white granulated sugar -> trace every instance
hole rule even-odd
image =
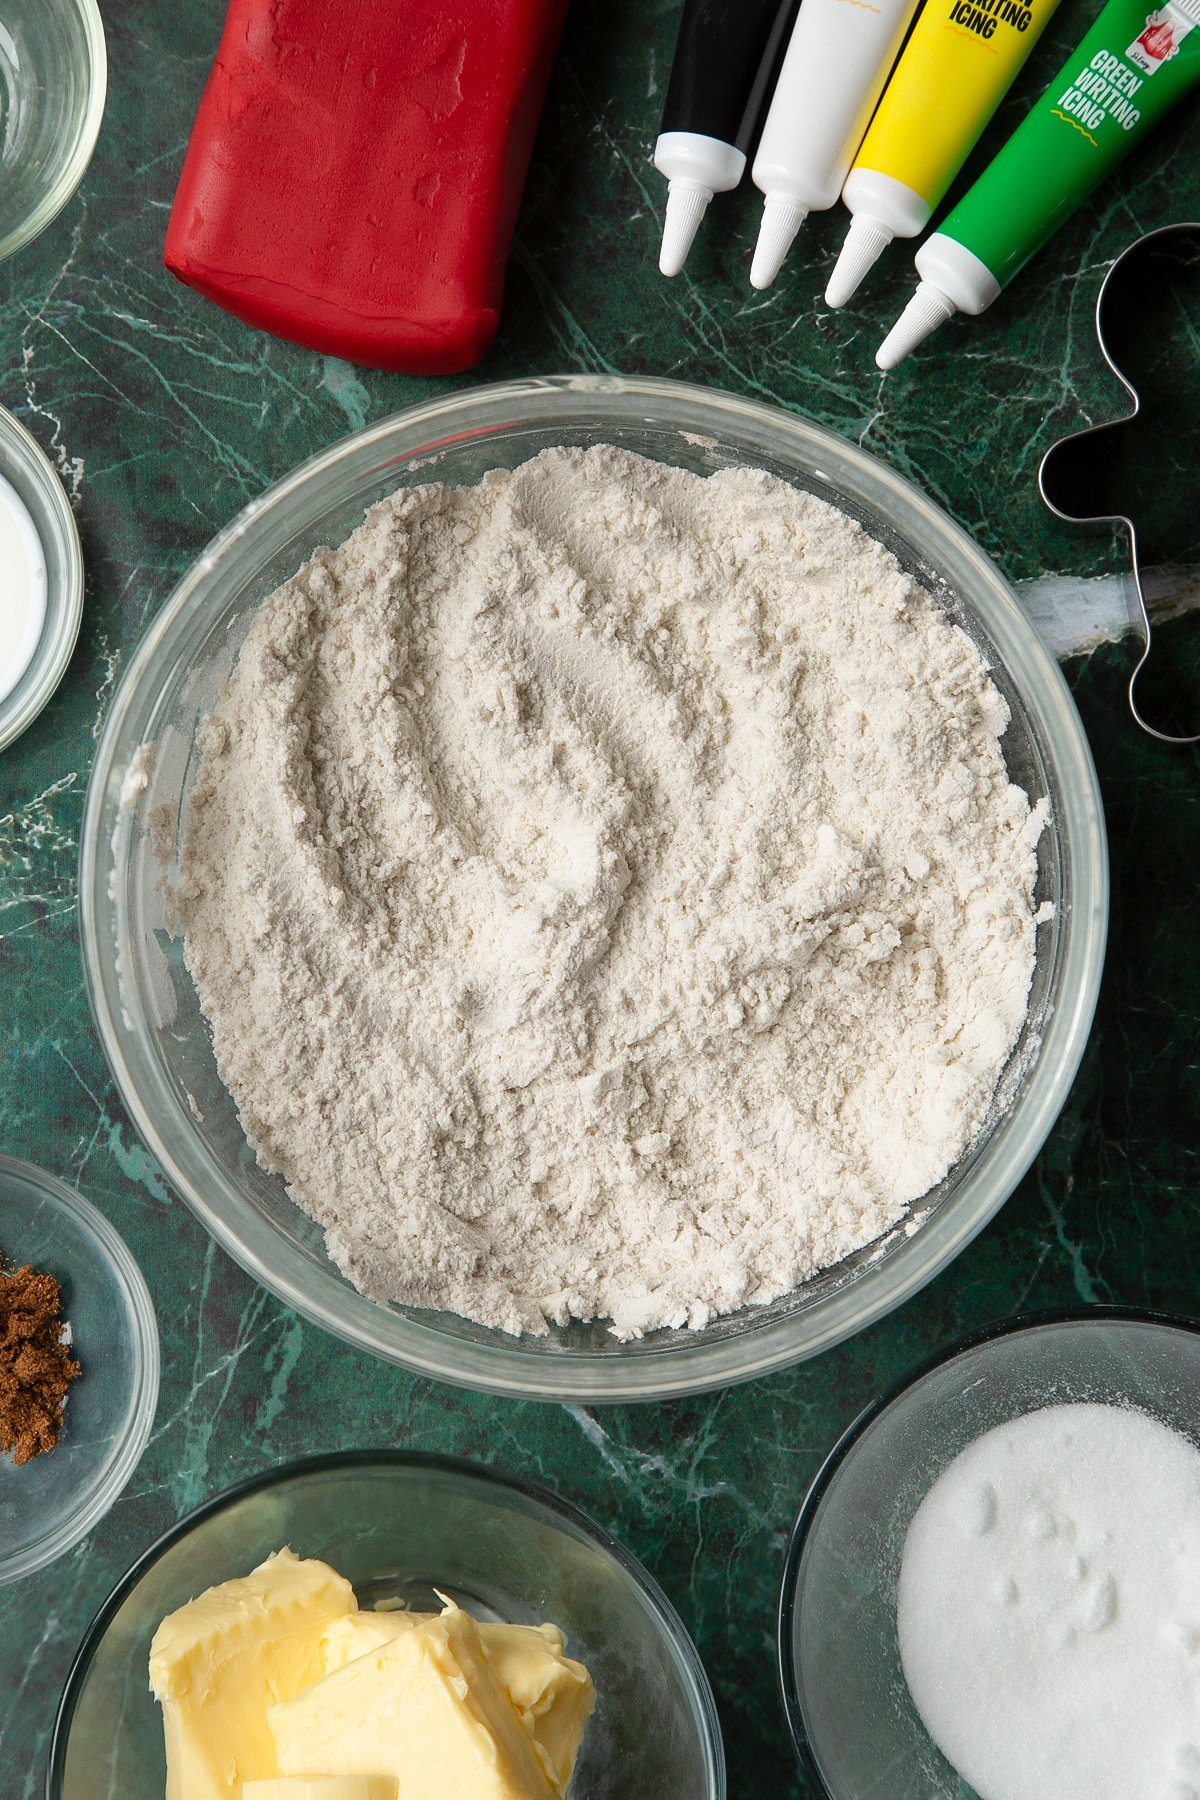
[[[393,495],[339,549],[323,550],[261,607],[227,690],[203,731],[174,904],[220,1068],[259,1158],[325,1228],[329,1254],[367,1295],[456,1312],[514,1333],[577,1317],[609,1319],[621,1338],[771,1300],[876,1237],[947,1172],[979,1127],[1025,1012],[1035,948],[1031,896],[1040,816],[1007,777],[997,743],[1008,713],[975,648],[884,550],[841,512],[758,471],[724,471],[706,479],[605,447],[551,451],[468,490],[429,486]]]
[[[902,1666],[915,1704],[935,1742],[982,1800],[1200,1800],[1200,1451],[1161,1421],[1112,1405],[1081,1403],[1043,1408],[983,1434],[954,1460],[927,1494],[908,1528],[899,1576],[897,1624]]]

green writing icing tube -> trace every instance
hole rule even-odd
[[[921,281],[910,303],[877,352],[878,367],[890,370],[954,312],[980,314],[1102,179],[1200,80],[1200,0],[1171,0],[1156,10],[1148,10],[1147,0],[1109,0],[1081,45],[979,179],[914,258]]]

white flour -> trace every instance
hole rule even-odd
[[[228,689],[202,733],[202,763],[190,800],[175,908],[221,1070],[259,1157],[324,1227],[330,1255],[366,1294],[455,1312],[513,1332],[599,1316],[623,1338],[770,1300],[879,1235],[961,1155],[981,1122],[1025,1012],[1035,944],[1030,899],[1040,818],[1007,779],[997,743],[1008,713],[971,642],[855,523],[823,503],[755,471],[699,477],[603,448],[552,452],[470,489],[417,488],[384,501],[341,548],[322,551],[261,608]]]

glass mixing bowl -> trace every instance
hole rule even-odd
[[[104,109],[107,84],[107,62],[103,26],[95,0],[0,0],[0,260],[7,258],[38,235],[61,210],[79,185],[94,149]]]
[[[781,411],[716,391],[649,379],[566,377],[480,388],[414,408],[351,436],[312,459],[244,509],[192,567],[143,637],[111,705],[89,788],[81,839],[81,917],[85,971],[96,1021],[125,1105],[169,1179],[226,1250],[286,1303],[352,1343],[429,1375],[496,1393],[590,1401],[661,1398],[744,1380],[825,1349],[867,1325],[923,1286],[969,1242],[1003,1203],[1045,1139],[1080,1061],[1097,995],[1107,919],[1107,864],[1100,795],[1082,726],[1061,674],[988,557],[929,500],[885,465],[840,438]],[[195,733],[234,664],[257,605],[320,545],[343,541],[370,505],[403,484],[476,482],[494,466],[514,467],[547,446],[609,443],[703,473],[734,464],[762,467],[845,508],[892,550],[982,648],[1013,712],[1003,747],[1011,777],[1050,809],[1040,846],[1037,896],[1053,913],[1039,928],[1028,1019],[981,1135],[955,1168],[888,1236],[771,1305],[714,1321],[699,1332],[662,1330],[621,1345],[599,1324],[516,1339],[453,1316],[380,1305],[359,1295],[325,1256],[321,1232],[256,1163],[215,1065],[208,1031],[181,950],[165,929],[161,858],[176,848],[185,798],[196,771]],[[147,785],[134,806],[126,780],[141,746],[154,744],[138,768]]]
[[[62,1310],[82,1372],[68,1391],[60,1439],[53,1449],[20,1466],[0,1454],[0,1584],[21,1580],[66,1553],[100,1521],[124,1490],[144,1450],[153,1422],[159,1385],[159,1342],[153,1306],[144,1280],[125,1243],[97,1209],[54,1176],[30,1164],[0,1155],[0,1258],[17,1267],[27,1263],[54,1276],[61,1286]]]
[[[1070,1402],[1096,1402],[1133,1407],[1156,1417],[1200,1446],[1200,1321],[1130,1309],[1092,1307],[1026,1316],[971,1335],[905,1377],[849,1427],[815,1478],[790,1539],[781,1591],[778,1646],[784,1703],[799,1759],[815,1795],[826,1800],[978,1800],[929,1736],[910,1698],[900,1661],[896,1629],[896,1586],[905,1538],[914,1513],[931,1486],[960,1452],[983,1433],[1037,1408]]]
[[[707,1675],[682,1623],[654,1581],[620,1545],[576,1509],[543,1492],[455,1459],[402,1453],[364,1452],[314,1458],[274,1470],[209,1502],[176,1525],[125,1576],[92,1624],[66,1684],[54,1733],[47,1787],[48,1800],[163,1800],[165,1769],[161,1717],[147,1687],[147,1662],[152,1635],[163,1616],[214,1583],[242,1574],[281,1546],[328,1561],[352,1582],[362,1607],[398,1597],[418,1610],[439,1610],[435,1588],[447,1593],[481,1619],[560,1625],[570,1654],[586,1663],[598,1695],[572,1786],[573,1800],[721,1800],[726,1792],[722,1741]]]

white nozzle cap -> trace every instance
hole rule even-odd
[[[894,236],[890,229],[864,215],[853,216],[850,227],[825,292],[825,303],[833,308],[842,307],[854,295],[865,276]]]
[[[922,280],[905,310],[875,354],[877,366],[884,370],[893,369],[935,330],[958,310],[946,294],[930,282]]]
[[[671,181],[668,188],[663,238],[658,267],[664,276],[672,277],[680,273],[712,196],[712,189]]]
[[[769,287],[778,274],[796,235],[807,216],[809,208],[774,195],[768,195],[753,257],[750,277],[751,285],[759,291]]]

